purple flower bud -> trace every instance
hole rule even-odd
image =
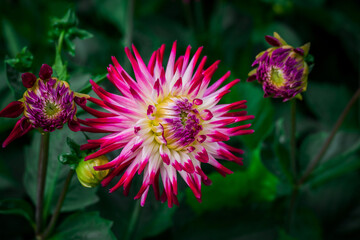
[[[304,59],[309,49],[309,44],[296,48],[286,44],[286,42],[276,33],[274,33],[274,37],[270,36],[265,36],[266,41],[273,46],[274,46],[259,54],[256,58],[252,66],[258,65],[258,67],[250,72],[249,75],[248,81],[252,81],[256,79],[262,84],[264,92],[264,97],[282,98],[286,101],[292,99],[293,97],[297,97],[301,98],[300,93],[306,90],[309,70],[308,66]]]
[[[53,70],[49,65],[45,64],[43,64],[40,69],[39,76],[42,80],[44,80],[48,79],[52,76]]]
[[[26,72],[21,75],[23,85],[27,88],[31,88],[33,86],[36,81],[36,79],[37,79],[35,75],[29,72]]]

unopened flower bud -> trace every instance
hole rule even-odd
[[[100,183],[102,179],[106,177],[109,171],[110,170],[102,170],[98,171],[93,168],[97,166],[103,165],[109,162],[108,158],[104,155],[85,161],[80,161],[77,167],[76,166],[76,171],[79,182],[85,187],[91,188],[95,187]]]
[[[266,36],[265,39],[272,47],[258,54],[252,66],[258,65],[258,67],[250,72],[249,75],[248,81],[258,80],[258,82],[262,84],[264,92],[264,97],[282,98],[286,101],[296,97],[302,99],[300,93],[306,90],[309,68],[305,60],[310,48],[310,42],[298,48],[295,48],[289,45],[275,32],[273,36]]]

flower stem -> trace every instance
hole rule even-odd
[[[294,179],[296,179],[296,173],[297,175],[296,166],[296,99],[293,99],[291,102],[291,137],[290,142],[291,148],[290,152],[291,158],[291,167]]]
[[[49,133],[42,133],[41,135],[40,152],[39,156],[38,173],[37,196],[36,217],[36,234],[38,235],[40,234],[42,230],[43,214],[43,206],[44,194],[46,175],[47,167],[48,163],[49,143]]]
[[[135,205],[132,214],[129,224],[128,230],[124,239],[127,240],[132,239],[133,236],[132,236],[137,222],[138,220],[141,208],[140,204],[137,200],[135,203]]]
[[[46,239],[52,232],[55,226],[57,220],[60,213],[61,208],[65,199],[66,194],[72,178],[74,174],[74,170],[71,169],[69,172],[64,184],[62,191],[59,198],[53,215],[48,226],[44,232],[42,239]]]
[[[317,156],[311,161],[306,170],[304,174],[298,182],[298,186],[304,183],[308,178],[316,167],[322,158],[333,139],[337,131],[343,122],[349,111],[359,97],[360,95],[360,87],[355,93],[339,117],[329,136],[322,147]]]
[[[294,221],[294,217],[296,216],[295,211],[296,213],[296,204],[298,193],[299,191],[298,186],[294,186],[292,192],[290,199],[290,204],[288,216],[287,222],[288,232],[290,232],[292,226]]]
[[[65,33],[65,31],[62,31],[59,37],[58,44],[56,47],[56,53],[60,55],[61,53],[62,46]]]

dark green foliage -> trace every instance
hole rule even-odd
[[[75,53],[75,45],[72,41],[76,38],[83,39],[87,39],[93,37],[93,35],[87,31],[77,27],[78,23],[78,20],[73,10],[69,9],[66,13],[63,18],[53,18],[51,22],[52,28],[49,32],[49,37],[51,41],[53,41],[58,44],[62,44],[60,42],[63,41],[64,50],[74,57]]]
[[[69,168],[60,163],[57,158],[63,154],[69,152],[69,148],[65,141],[70,138],[76,141],[85,141],[81,134],[77,134],[71,131],[65,126],[62,130],[51,133],[50,140],[50,145],[49,160],[47,174],[45,193],[45,216],[51,213],[54,209],[58,198],[61,192],[65,180],[69,170]],[[78,209],[82,209],[98,201],[98,197],[96,195],[96,188],[90,189],[85,188],[78,182],[77,178],[73,178],[69,187],[69,189],[65,199],[62,211],[73,211]],[[37,182],[38,148],[40,140],[40,134],[35,134],[30,145],[26,147],[25,164],[26,171],[24,177],[24,183],[26,191],[29,195],[35,205],[36,188]],[[74,149],[77,147],[70,147],[70,149]],[[59,142],[65,143],[60,145]],[[78,157],[75,161],[79,161]]]
[[[32,65],[33,57],[32,53],[26,48],[28,47],[24,47],[16,56],[15,58],[5,60],[6,77],[7,77],[8,84],[12,92],[15,99],[17,100],[21,98],[26,89],[23,85],[22,83],[21,74],[30,70]]]
[[[68,216],[59,226],[54,234],[50,239],[53,240],[82,240],[93,239],[112,240],[116,239],[110,229],[112,225],[111,221],[101,218],[98,212],[81,212]]]
[[[218,59],[222,61],[213,78],[213,82],[230,70],[232,74],[227,82],[238,78],[242,79],[220,103],[247,100],[247,113],[256,117],[248,122],[256,132],[252,135],[233,137],[228,144],[245,150],[243,167],[220,160],[223,165],[235,172],[224,178],[211,167],[201,164],[204,170],[214,184],[202,187],[202,203],[198,203],[190,190],[178,175],[180,206],[171,208],[155,200],[151,189],[145,206],[141,208],[130,239],[233,239],[252,240],[359,239],[360,233],[360,115],[359,100],[352,108],[321,161],[303,185],[297,186],[297,182],[321,148],[342,111],[359,85],[359,66],[360,6],[358,1],[310,0],[256,0],[252,1],[210,0],[135,0],[132,13],[130,1],[106,0],[84,1],[5,1],[1,5],[0,58],[5,61],[0,66],[0,108],[4,108],[9,102],[20,99],[26,90],[21,81],[21,73],[29,71],[36,75],[43,62],[53,66],[55,77],[69,82],[73,90],[96,97],[88,80],[92,79],[110,92],[119,93],[107,80],[106,68],[111,62],[111,56],[115,56],[123,67],[133,76],[130,65],[122,48],[135,44],[145,62],[149,60],[151,53],[166,43],[164,65],[167,60],[172,43],[177,39],[178,47],[177,56],[183,55],[186,47],[192,45],[192,55],[197,47],[204,46],[203,52],[208,58],[206,67]],[[89,189],[82,187],[76,178],[72,179],[58,223],[50,239],[123,239],[127,236],[134,205],[139,203],[133,200],[141,184],[142,175],[136,175],[128,197],[122,195],[120,190],[109,195],[108,190],[119,180],[119,176],[105,188]],[[33,239],[34,211],[37,180],[40,134],[35,130],[0,150],[0,239]],[[290,161],[290,102],[283,103],[278,99],[264,99],[261,84],[245,82],[255,55],[269,47],[263,35],[272,35],[275,30],[290,44],[297,47],[311,41],[310,53],[306,60],[312,70],[309,75],[308,90],[302,94],[304,101],[297,101],[296,175],[292,171]],[[87,154],[78,148],[87,141],[82,133],[73,133],[66,127],[51,134],[49,162],[45,195],[45,217],[48,221],[53,212],[68,172]],[[5,140],[15,123],[14,119],[0,118],[0,141]],[[78,106],[79,118],[90,118]],[[91,139],[101,138],[102,134],[88,134]],[[13,228],[23,221],[20,231]],[[108,156],[111,161],[117,152]]]
[[[75,170],[79,162],[84,160],[83,159],[87,156],[87,152],[89,151],[81,151],[80,149],[80,145],[78,144],[73,140],[71,138],[67,137],[66,140],[66,142],[68,146],[70,149],[70,153],[64,153],[59,155],[58,158],[58,159],[62,164],[69,165],[71,169]]]
[[[34,226],[35,228],[34,217],[34,212],[32,207],[28,202],[21,199],[11,198],[7,199],[4,199],[0,201],[0,214],[11,214],[20,215],[27,219],[33,228]]]

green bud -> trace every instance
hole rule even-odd
[[[105,164],[109,162],[108,158],[104,155],[103,155],[96,158],[85,161],[81,160],[76,168],[76,171],[79,182],[85,187],[92,188],[97,186],[101,181],[101,180],[105,178],[109,172],[109,170],[104,170],[98,171],[94,169],[95,166],[99,166]]]

